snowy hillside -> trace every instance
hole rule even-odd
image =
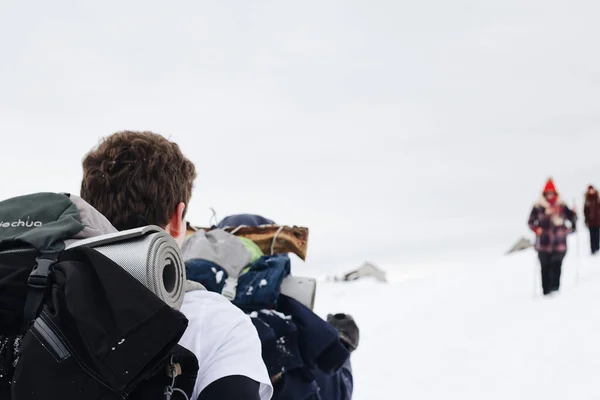
[[[344,311],[353,314],[361,329],[361,343],[353,358],[356,400],[387,399],[562,399],[600,399],[600,259],[588,256],[586,235],[581,235],[581,258],[576,257],[575,238],[571,237],[570,250],[564,263],[561,293],[548,299],[540,295],[538,265],[535,252],[529,250],[509,256],[461,266],[424,266],[420,275],[413,268],[405,281],[402,270],[391,271],[393,282],[387,285],[368,281],[345,284],[321,282],[317,296],[317,312],[324,317],[329,312]]]

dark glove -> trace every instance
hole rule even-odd
[[[358,347],[359,341],[359,329],[352,316],[342,313],[335,314],[328,314],[327,318],[327,322],[335,328],[339,332],[340,338],[350,352],[354,351]]]

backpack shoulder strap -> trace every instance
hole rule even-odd
[[[25,304],[23,312],[23,323],[22,330],[24,333],[38,316],[46,293],[49,287],[49,275],[58,259],[58,253],[46,253],[36,258],[36,263],[29,275],[28,280],[28,290]]]

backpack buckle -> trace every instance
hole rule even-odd
[[[52,269],[52,266],[58,261],[55,259],[51,259],[38,257],[36,260],[36,264],[29,275],[28,280],[28,286],[34,288],[38,289],[42,289],[46,287],[48,282],[48,276]]]
[[[221,293],[224,297],[231,301],[235,300],[237,289],[238,281],[236,278],[228,277],[225,281],[225,283]]]

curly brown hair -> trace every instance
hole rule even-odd
[[[91,150],[83,159],[83,176],[80,196],[103,214],[119,231],[152,224],[165,228],[180,202],[184,202],[187,209],[191,196],[196,173],[194,164],[183,155],[178,145],[155,133],[146,131],[121,131],[104,138],[97,147]]]

